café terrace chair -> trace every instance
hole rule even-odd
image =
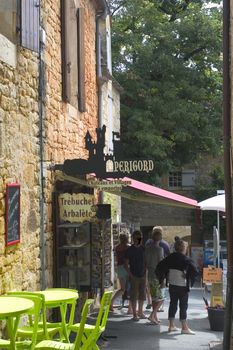
[[[20,325],[17,330],[16,335],[16,339],[20,338],[20,341],[16,340],[16,345],[17,349],[23,349],[21,350],[27,349],[34,350],[37,341],[37,337],[38,333],[37,333],[40,314],[42,307],[42,302],[41,298],[40,298],[35,295],[25,296],[21,294],[17,294],[12,293],[7,296],[16,296],[20,298],[26,298],[32,301],[33,301],[34,306],[25,314],[28,316],[28,321],[30,325],[30,334],[26,333],[24,338],[23,334],[20,334]],[[12,345],[10,344],[10,340],[0,339],[0,349],[12,349]]]
[[[87,299],[82,310],[80,326],[75,339],[74,343],[65,343],[57,341],[49,340],[44,340],[38,343],[35,348],[37,350],[61,349],[62,350],[87,350],[92,349],[92,345],[94,341],[95,343],[95,338],[90,333],[89,337],[85,338],[85,342],[83,343],[82,341],[83,337],[84,327],[86,323],[87,316],[89,309],[90,305],[92,304],[94,300],[92,299]]]
[[[94,325],[86,323],[84,327],[83,338],[82,340],[84,344],[88,339],[91,334],[92,336],[95,341],[93,341],[92,345],[93,346],[88,348],[91,350],[99,350],[97,343],[96,343],[100,336],[105,330],[109,312],[113,291],[105,291],[101,299],[100,306],[96,321]],[[80,327],[80,323],[79,323],[72,325],[70,328],[72,332],[78,332]]]
[[[38,323],[32,315],[29,315],[27,324],[19,327],[17,331],[17,337],[22,338],[29,338],[33,339],[36,334],[37,340],[47,339],[51,339],[57,334],[61,334],[61,329],[60,325],[55,325],[52,327],[47,326],[46,316],[46,312],[44,296],[38,292],[20,291],[12,291],[7,293],[8,296],[15,296],[25,298],[32,300],[36,300],[36,298],[40,300],[41,306],[39,312],[39,316]],[[36,332],[34,326],[36,321],[38,325],[36,328]]]

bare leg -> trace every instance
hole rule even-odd
[[[159,308],[163,302],[164,301],[152,301],[152,304],[153,310],[148,318],[150,321],[156,324],[159,324],[160,322],[159,318],[158,320],[157,312]]]
[[[174,319],[172,318],[170,319],[169,320],[169,327],[168,332],[171,332],[177,330],[176,325],[175,327]]]
[[[136,308],[137,302],[136,300],[132,301],[131,302],[133,314],[133,317],[134,319],[138,319]]]
[[[186,320],[181,320],[181,327],[182,325],[181,333],[193,335],[195,335],[195,332],[194,332],[190,329],[189,328]]]
[[[143,310],[143,308],[144,300],[139,300],[138,305],[139,303],[138,308],[138,315],[139,317],[145,319],[143,318],[148,318],[144,315]]]
[[[121,288],[117,290],[112,299],[110,309],[112,312],[113,310],[114,301],[124,293],[126,284],[125,279],[121,278],[120,280],[119,278],[120,287]]]
[[[128,311],[127,314],[131,315],[129,314],[133,314],[132,304],[130,300],[129,301]]]
[[[163,301],[160,306],[158,310],[159,311],[164,311],[163,307],[164,309],[164,301]]]
[[[151,308],[152,302],[151,296],[150,292],[149,283],[147,282],[146,290],[147,300],[147,307],[148,309],[150,305]]]

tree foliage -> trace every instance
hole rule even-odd
[[[124,89],[121,99],[121,136],[125,156],[130,157],[152,158],[156,166],[156,174],[161,175],[171,170],[196,160],[200,153],[207,152],[215,155],[222,147],[222,122],[221,118],[222,102],[222,16],[220,7],[208,6],[209,1],[193,0],[115,0],[110,2],[110,7],[113,15],[112,36],[113,66],[114,74]],[[217,3],[220,1],[211,1]]]

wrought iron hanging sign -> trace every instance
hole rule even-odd
[[[154,170],[154,164],[152,160],[148,159],[143,160],[139,159],[131,160],[122,159],[120,151],[120,142],[119,138],[120,136],[118,132],[113,132],[113,142],[114,154],[104,154],[106,126],[96,129],[97,142],[93,141],[88,130],[85,137],[85,147],[89,153],[88,159],[66,159],[63,165],[59,164],[55,165],[55,169],[62,170],[66,174],[72,176],[83,175],[95,173],[96,177],[101,179],[112,178],[120,178],[134,174],[148,173]]]

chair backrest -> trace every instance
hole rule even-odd
[[[110,306],[113,292],[111,291],[105,291],[101,299],[100,306],[100,307],[97,318],[95,327],[95,331],[97,332],[101,331],[101,334],[105,329],[108,317],[109,311]]]
[[[34,305],[26,314],[28,315],[28,322],[30,326],[31,328],[32,326],[32,332],[30,349],[34,349],[35,346],[37,341],[37,337],[38,325],[43,306],[43,300],[40,296],[33,294],[35,293],[19,292],[10,292],[9,291],[8,296],[16,297],[29,299],[29,300],[33,301]]]
[[[41,308],[39,316],[39,322],[41,318],[42,320],[42,325],[44,333],[44,337],[47,339],[49,338],[48,335],[47,325],[46,316],[45,298],[44,295],[39,292],[21,291],[11,291],[7,293],[8,295],[21,296],[27,298],[27,297],[29,298],[35,296],[39,298],[40,298],[42,305],[41,303]]]
[[[84,343],[82,346],[82,342],[85,324],[86,324],[87,316],[89,309],[90,305],[94,302],[94,299],[87,299],[83,307],[81,315],[80,328],[79,326],[78,332],[75,339],[74,346],[73,350],[89,349],[87,348],[89,347],[85,347],[90,345],[92,341],[92,339],[87,339],[89,338],[88,336]]]

